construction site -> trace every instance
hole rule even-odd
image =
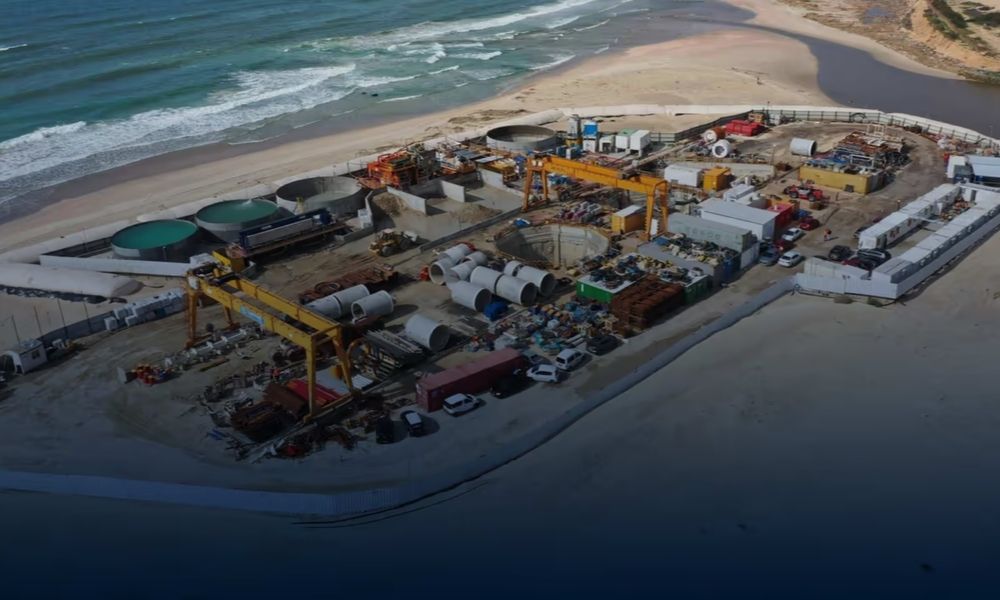
[[[645,107],[617,111],[562,110],[472,133],[467,139],[431,140],[269,186],[236,198],[214,198],[0,254],[0,284],[12,314],[3,315],[0,396],[7,468],[282,490],[382,488],[437,474],[494,454],[632,372],[657,353],[779,285],[827,301],[890,304],[918,290],[1000,225],[1000,142],[977,133],[914,117],[869,111],[766,106],[697,114]]]

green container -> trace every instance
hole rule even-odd
[[[595,286],[583,281],[577,281],[577,294],[581,297],[605,304],[610,304],[614,295],[613,293],[603,288]]]
[[[705,276],[697,279],[686,285],[684,289],[684,300],[687,305],[693,304],[699,301],[708,295],[711,289],[711,277]]]

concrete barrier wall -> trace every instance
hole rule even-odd
[[[499,173],[493,171],[483,170],[480,172],[484,185],[495,188],[502,189],[508,189],[504,183],[503,176]]]
[[[388,192],[395,196],[397,196],[405,205],[408,209],[427,215],[427,207],[426,200],[422,197],[403,191],[393,187],[387,187]]]
[[[449,199],[464,203],[466,202],[466,191],[463,186],[453,183],[445,181],[440,181],[440,188],[443,195]]]

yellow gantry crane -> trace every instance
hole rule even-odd
[[[304,349],[306,358],[309,419],[316,417],[316,364],[319,356],[318,349],[329,340],[332,344],[338,359],[339,375],[349,388],[349,400],[355,393],[351,376],[351,366],[348,354],[343,345],[342,328],[340,324],[263,288],[228,270],[215,267],[203,267],[190,271],[187,277],[188,321],[188,347],[194,346],[200,339],[197,332],[197,318],[198,300],[202,297],[208,297],[216,301],[223,307],[228,325],[234,326],[234,313],[238,313],[255,322],[264,329],[277,334]]]
[[[650,240],[656,205],[660,205],[660,215],[657,232],[665,234],[667,227],[669,200],[669,182],[653,176],[611,168],[553,156],[545,155],[529,157],[526,162],[526,169],[522,210],[527,211],[531,206],[532,187],[536,176],[541,178],[542,196],[543,203],[549,200],[548,185],[548,173],[554,173],[607,186],[645,194],[647,198],[644,235],[644,239]]]

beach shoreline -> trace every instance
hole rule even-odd
[[[780,34],[798,27],[818,38],[852,42],[851,35],[810,21],[769,0],[728,0],[731,5],[757,13],[746,28],[737,23],[719,23],[717,30],[659,42],[622,48],[580,59],[522,80],[492,98],[423,115],[347,124],[345,130],[317,135],[304,131],[259,142],[233,145],[217,143],[164,154],[72,180],[32,193],[0,223],[0,251],[118,220],[134,218],[142,214],[271,182],[410,143],[472,129],[527,113],[563,106],[617,104],[623,96],[636,103],[675,104],[714,104],[750,103],[831,104],[817,84],[818,63],[805,44]],[[879,60],[918,72],[940,74],[872,42],[868,45]]]

